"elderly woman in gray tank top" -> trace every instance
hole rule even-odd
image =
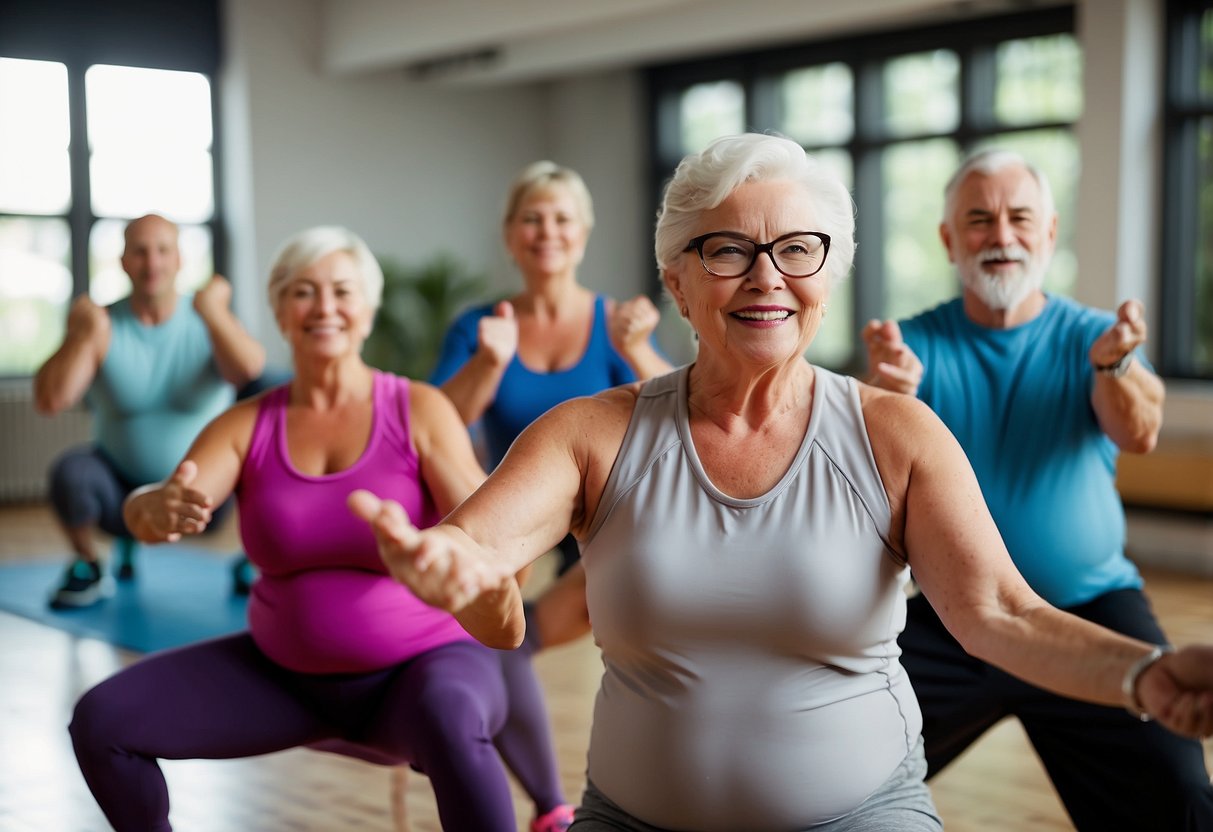
[[[852,201],[841,183],[793,142],[768,135],[723,138],[681,163],[667,188],[656,231],[656,254],[666,288],[700,339],[696,361],[668,375],[559,405],[522,434],[487,482],[440,525],[418,532],[397,506],[361,491],[351,496],[351,509],[373,524],[392,574],[434,605],[471,612],[473,634],[494,647],[513,647],[523,638],[522,606],[494,589],[571,530],[582,546],[587,610],[605,661],[589,748],[587,788],[573,830],[933,830],[942,827],[925,786],[919,710],[897,654],[909,568],[947,625],[969,651],[1023,678],[1066,695],[1147,712],[1178,733],[1213,734],[1213,645],[1166,652],[1060,613],[1034,594],[1013,567],[959,445],[925,405],[810,365],[803,357],[825,314],[831,283],[847,273],[854,251]]]

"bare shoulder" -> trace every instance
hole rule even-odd
[[[441,420],[452,416],[458,420],[458,414],[453,403],[443,391],[427,382],[418,380],[409,380],[409,403],[411,412],[424,419],[432,418]]]
[[[858,386],[865,425],[875,460],[892,498],[907,487],[911,472],[916,466],[937,460],[942,452],[956,446],[956,441],[937,415],[925,404],[916,398],[905,394],[889,391],[860,382]]]

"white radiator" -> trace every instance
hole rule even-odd
[[[54,458],[69,446],[88,441],[91,435],[90,416],[80,406],[51,417],[39,415],[33,407],[31,384],[25,381],[0,386],[0,504],[45,499],[47,495],[47,471]]]

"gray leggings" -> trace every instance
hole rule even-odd
[[[944,828],[924,781],[926,766],[922,739],[882,786],[849,814],[839,819],[811,827],[812,832],[938,832]],[[602,794],[589,782],[569,832],[669,832],[632,817]]]

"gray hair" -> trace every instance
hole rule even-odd
[[[507,197],[503,223],[507,224],[511,221],[521,205],[529,196],[537,191],[545,190],[557,185],[567,188],[578,206],[583,224],[589,229],[593,227],[595,221],[591,197],[588,188],[580,175],[570,168],[560,166],[550,161],[545,160],[532,163],[522,170],[511,184]]]
[[[962,182],[972,173],[991,175],[1007,167],[1016,166],[1023,167],[1037,182],[1041,198],[1043,218],[1048,221],[1056,212],[1052,190],[1047,177],[1041,170],[1017,152],[996,148],[981,151],[968,157],[953,174],[945,186],[944,193],[943,224],[952,224],[958,190]]]
[[[346,252],[353,258],[365,298],[373,310],[377,310],[381,302],[384,280],[381,266],[363,240],[353,232],[339,226],[318,226],[299,232],[284,243],[275,258],[270,274],[267,290],[271,308],[276,310],[282,294],[292,279],[301,271],[334,252]]]
[[[845,186],[835,173],[793,141],[782,136],[762,133],[745,133],[714,140],[703,152],[689,155],[678,164],[661,200],[654,245],[658,268],[665,270],[673,265],[691,238],[701,215],[724,202],[732,192],[745,183],[784,180],[801,184],[817,215],[817,228],[798,228],[797,231],[819,231],[830,235],[830,255],[826,262],[826,273],[832,284],[846,276],[855,258],[855,204]]]

